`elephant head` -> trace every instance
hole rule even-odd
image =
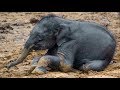
[[[35,25],[35,26],[31,32],[30,31],[30,35],[24,46],[24,48],[19,58],[15,61],[7,65],[7,68],[9,68],[22,62],[32,50],[43,50],[52,48],[55,44],[58,44],[58,46],[62,44],[65,40],[63,38],[68,35],[69,29],[66,25],[62,23],[62,25],[60,19],[56,19],[60,17],[53,15],[49,15],[44,17]]]

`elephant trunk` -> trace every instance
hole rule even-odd
[[[24,48],[22,51],[21,55],[20,56],[16,61],[10,63],[6,66],[9,70],[9,68],[18,64],[22,62],[23,62],[23,61],[27,56],[29,53],[32,46],[32,44],[28,49]]]

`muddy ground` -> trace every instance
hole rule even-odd
[[[3,78],[120,78],[120,14],[116,12],[13,12],[15,13],[7,12],[0,12],[0,77]],[[18,58],[19,54],[20,54],[24,44],[28,37],[30,32],[36,23],[34,22],[37,18],[38,20],[40,19],[44,16],[51,13],[56,14],[56,15],[61,16],[68,19],[75,20],[90,21],[99,23],[108,27],[109,30],[113,33],[115,37],[117,42],[117,46],[114,58],[113,59],[114,63],[110,64],[105,70],[100,72],[90,71],[88,73],[84,73],[80,71],[74,72],[64,73],[57,71],[59,72],[50,72],[46,74],[42,75],[34,74],[26,75],[25,72],[29,69],[31,61],[33,57],[38,55],[42,55],[46,52],[42,51],[38,53],[34,52],[33,52],[26,58],[24,62],[14,67],[13,67],[9,70],[8,70],[3,66],[5,65],[12,60]]]

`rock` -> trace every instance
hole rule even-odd
[[[13,30],[13,28],[9,25],[11,24],[7,23],[3,25],[0,25],[0,33],[6,33],[6,34],[10,32],[9,30]]]
[[[31,18],[30,21],[31,24],[37,23],[39,20],[34,18]]]
[[[2,26],[4,29],[14,30],[13,29],[10,25],[11,24],[7,23]]]

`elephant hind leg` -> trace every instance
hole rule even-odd
[[[88,59],[86,60],[87,62],[78,68],[80,69],[78,70],[87,71],[91,70],[96,71],[101,71],[105,69],[107,67],[110,62],[106,60],[91,60]]]

